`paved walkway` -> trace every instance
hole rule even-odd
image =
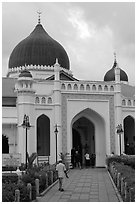
[[[66,191],[62,192],[58,191],[58,183],[53,186],[44,196],[39,198],[37,202],[119,202],[119,200],[117,196],[113,186],[110,178],[105,168],[91,168],[87,169],[81,169],[83,170],[75,169],[70,171],[69,174],[69,179],[65,178],[64,181],[64,190]]]

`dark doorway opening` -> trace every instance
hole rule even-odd
[[[4,135],[2,133],[2,153],[5,154],[3,153],[7,154],[6,153],[8,154],[9,153],[9,149],[8,138]]]
[[[91,158],[92,153],[93,154],[95,154],[95,130],[94,125],[90,120],[85,117],[81,117],[73,123],[72,130],[72,148],[79,149],[81,162],[82,165],[85,165],[85,156],[86,152],[88,152]]]
[[[132,116],[127,116],[124,120],[124,139],[125,149],[125,153],[129,155],[134,155],[135,153],[135,123],[134,118],[130,117]]]

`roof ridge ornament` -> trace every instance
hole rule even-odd
[[[25,70],[27,70],[27,66],[25,62]]]
[[[114,54],[114,64],[117,64],[116,53],[115,51]]]
[[[43,13],[41,11],[37,11],[38,15],[38,24],[41,24],[41,16],[39,16]]]
[[[58,62],[58,58],[56,58],[56,63],[54,64],[60,64]]]

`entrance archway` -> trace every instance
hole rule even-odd
[[[107,142],[108,145],[110,145],[109,140],[106,141],[106,136],[105,126],[105,122],[101,115],[100,115],[92,109],[86,108],[73,117],[71,121],[71,133],[70,140],[67,141],[70,141],[70,149],[71,149],[77,145],[79,145],[81,149],[82,164],[83,162],[83,165],[85,161],[84,156],[86,150],[88,150],[91,157],[92,152],[93,153],[95,153],[96,157],[96,166],[103,167],[105,166],[106,155],[106,142]]]
[[[85,159],[84,155],[86,154],[87,151],[91,156],[94,152],[95,154],[95,142],[94,133],[95,135],[94,125],[90,120],[85,117],[81,117],[73,123],[72,130],[72,144],[73,148],[78,149],[79,149],[82,166],[83,165],[85,164]]]
[[[7,139],[6,135],[2,134],[2,153],[5,154],[3,153],[8,154],[9,153],[9,149],[8,138]]]
[[[37,152],[39,156],[49,156],[50,154],[50,120],[47,116],[43,114],[43,116],[42,114],[39,118],[38,116],[37,123]]]
[[[134,155],[135,153],[135,122],[133,117],[129,116],[127,116],[124,120],[124,141],[125,149],[125,153],[129,155]]]

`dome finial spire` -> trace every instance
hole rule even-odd
[[[41,11],[37,11],[38,15],[38,24],[42,23],[41,22],[41,18],[40,17],[42,16],[39,16],[43,13]]]
[[[114,53],[114,67],[118,66],[117,65],[116,54],[116,52],[114,52]]]

